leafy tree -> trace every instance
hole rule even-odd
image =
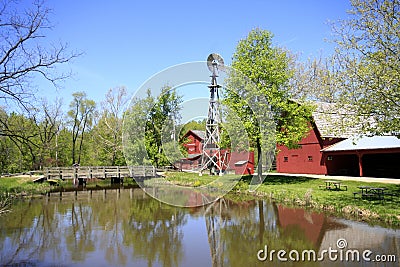
[[[151,94],[151,89],[147,90],[145,98],[133,98],[128,109],[124,115],[124,134],[123,138],[124,152],[126,160],[129,165],[141,165],[150,163],[156,166],[161,166],[173,164],[174,160],[178,159],[180,154],[176,149],[177,145],[174,145],[175,127],[178,123],[181,98],[176,92],[166,85],[161,90],[160,94],[156,97]]]
[[[8,144],[8,147],[3,147],[7,157],[14,158],[12,161],[20,158],[20,162],[16,165],[21,166],[20,171],[28,169],[41,169],[45,166],[50,166],[54,164],[57,159],[56,154],[58,150],[53,147],[57,147],[56,140],[62,118],[61,106],[61,102],[56,101],[54,105],[50,105],[44,100],[42,100],[41,107],[32,109],[28,112],[19,113],[15,112],[7,114],[6,110],[1,110],[0,121],[0,134],[3,138],[3,145]],[[15,147],[22,155],[10,155],[10,151],[16,151]],[[25,159],[23,165],[21,159],[23,158]]]
[[[400,128],[400,56],[400,0],[351,0],[352,8],[349,12],[349,18],[334,24],[333,29],[336,35],[334,40],[338,46],[337,51],[337,66],[341,68],[340,80],[337,85],[341,87],[341,93],[340,100],[343,106],[350,107],[350,111],[356,113],[359,119],[364,125],[364,131],[376,134],[394,133],[398,135]],[[371,116],[374,120],[365,120]]]
[[[72,161],[73,164],[77,163],[80,164],[83,147],[84,137],[85,133],[92,124],[93,115],[96,105],[93,100],[87,99],[86,92],[77,92],[73,94],[73,99],[70,104],[70,109],[68,112],[68,116],[73,120],[71,121],[72,127],[72,145],[71,149]]]
[[[70,165],[72,161],[71,152],[71,132],[68,128],[65,122],[60,125],[59,130],[54,141],[55,142],[54,147],[54,151],[55,166],[70,166]]]
[[[176,91],[167,86],[162,88],[161,93],[158,97],[156,103],[151,107],[146,124],[145,144],[151,161],[156,167],[174,164],[177,155],[179,156],[181,152],[175,151],[178,153],[173,153],[175,148],[173,140],[175,133],[174,125],[176,125],[176,121],[179,117],[179,105],[182,101],[181,97],[177,95]],[[169,159],[167,155],[171,156],[173,157]]]
[[[239,41],[232,59],[232,67],[235,71],[230,75],[227,86],[236,90],[226,90],[225,97],[225,103],[241,120],[245,128],[250,139],[250,145],[255,148],[258,156],[258,176],[261,178],[262,173],[263,151],[266,145],[271,145],[272,141],[263,140],[263,132],[265,127],[259,126],[261,113],[265,113],[270,106],[271,117],[270,120],[274,122],[276,126],[276,141],[289,147],[296,147],[299,141],[305,136],[309,129],[308,123],[311,115],[311,107],[304,103],[300,105],[291,99],[292,96],[289,85],[289,80],[294,73],[289,67],[291,62],[291,58],[287,51],[273,46],[272,41],[273,36],[270,32],[260,29],[255,29],[250,32],[246,38]],[[244,84],[240,76],[245,76],[251,81],[253,85]],[[238,76],[235,72],[239,72]]]
[[[12,147],[16,148],[18,152],[17,154],[9,155],[15,159],[13,159],[15,167],[11,169],[25,170],[34,169],[38,168],[37,153],[40,146],[38,141],[39,131],[32,117],[29,117],[13,112],[9,114],[3,110],[0,116],[1,129],[0,130],[0,135],[7,138],[10,142],[5,141],[4,145],[12,143]],[[16,150],[7,148],[8,152]]]
[[[30,106],[29,101],[32,97],[34,93],[31,83],[33,77],[40,76],[56,85],[59,80],[65,79],[71,75],[68,73],[58,73],[53,71],[56,66],[68,62],[79,55],[79,53],[73,52],[68,52],[67,45],[62,43],[58,44],[47,45],[46,37],[46,31],[52,28],[49,19],[49,15],[51,10],[44,5],[43,1],[35,1],[32,6],[24,10],[24,6],[18,1],[1,0],[0,3],[0,58],[0,99],[7,100],[20,104],[27,110]]]
[[[0,173],[14,173],[18,171],[19,170],[18,166],[16,159],[18,159],[20,156],[18,149],[14,143],[9,138],[5,136],[1,136],[0,139]]]
[[[142,99],[136,97],[132,99],[128,109],[124,114],[123,135],[123,146],[125,158],[129,165],[142,165],[149,164],[146,148],[143,141],[145,134],[146,130],[146,124],[150,110],[154,105],[154,98],[151,94],[151,90],[147,90],[146,98]]]

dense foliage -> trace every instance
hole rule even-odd
[[[176,90],[168,86],[164,86],[160,91],[159,95],[153,96],[151,89],[147,90],[146,94],[143,98],[137,97],[133,98],[130,105],[125,114],[123,127],[124,151],[126,159],[129,165],[136,165],[151,164],[158,167],[163,166],[172,165],[182,157],[182,152],[179,148],[178,141],[179,119],[180,104],[182,103],[182,97],[177,94]]]
[[[233,70],[228,81],[228,87],[235,89],[226,91],[224,103],[239,117],[250,139],[250,144],[257,152],[259,159],[259,164],[263,162],[261,157],[267,144],[270,140],[263,140],[263,128],[274,128],[270,130],[276,131],[276,143],[277,142],[291,147],[295,147],[300,140],[305,136],[309,129],[308,123],[310,119],[311,111],[311,107],[305,104],[300,104],[292,100],[292,96],[289,81],[293,74],[290,68],[291,58],[287,51],[273,45],[272,40],[273,36],[270,32],[260,29],[254,29],[249,33],[247,37],[239,42],[233,55],[232,66]],[[267,117],[273,125],[262,126],[260,123],[266,123],[266,112],[271,114]],[[273,147],[275,145],[275,140],[272,140]],[[272,135],[268,133],[266,135]]]
[[[42,101],[41,106],[28,112],[10,112],[5,108],[0,108],[0,173],[12,173],[40,169],[51,166],[70,166],[75,163],[83,165],[124,165],[125,161],[122,152],[122,124],[123,108],[128,99],[125,87],[117,87],[109,90],[104,101],[96,109],[96,103],[87,97],[84,92],[77,92],[73,94],[74,97],[70,104],[70,110],[64,112],[60,100],[53,105],[49,105],[46,101]],[[115,111],[110,107],[119,107]]]

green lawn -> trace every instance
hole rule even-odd
[[[267,176],[262,185],[254,192],[248,192],[251,176],[245,176],[241,180],[235,187],[232,193],[228,197],[248,196],[266,198],[271,198],[275,201],[286,205],[301,206],[320,211],[324,211],[329,213],[347,218],[366,221],[373,223],[379,223],[396,227],[400,227],[400,185],[377,183],[370,183],[354,181],[342,181],[342,185],[347,185],[347,191],[331,191],[318,187],[321,185],[325,185],[324,180],[304,177],[284,176],[272,175],[274,176]],[[196,174],[192,173],[167,173],[166,178],[174,183],[189,186],[197,186],[206,184],[219,177],[214,176],[204,175],[200,177]],[[386,197],[385,200],[368,200],[353,196],[353,193],[360,190],[356,187],[364,185],[387,188],[387,191],[396,194],[396,196]]]

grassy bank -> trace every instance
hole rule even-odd
[[[240,199],[259,198],[270,198],[276,202],[292,206],[299,206],[314,210],[327,212],[334,215],[352,219],[388,225],[395,227],[400,227],[400,185],[377,183],[370,183],[355,181],[346,181],[342,183],[347,185],[348,191],[331,191],[319,188],[319,186],[324,184],[324,180],[304,177],[282,176],[275,176],[267,176],[263,183],[256,191],[252,192],[248,191],[251,176],[246,176],[241,179],[232,192],[227,195],[228,198]],[[33,182],[34,177],[14,177],[0,178],[0,195],[25,196],[44,194],[49,191],[54,190],[73,189],[72,180],[59,181],[57,185],[52,185],[46,182],[38,183]],[[173,183],[181,185],[197,187],[208,184],[219,177],[214,176],[204,175],[200,177],[195,173],[169,172],[165,174],[167,179]],[[360,190],[356,187],[364,185],[385,188],[396,195],[383,200],[368,200],[358,197],[354,198],[353,193]],[[86,188],[88,189],[111,186],[110,180],[93,180],[88,182]],[[124,186],[134,186],[137,184],[131,179],[125,179]]]
[[[34,183],[33,180],[38,177],[32,176],[33,177],[25,176],[20,176],[16,177],[4,177],[0,178],[0,194],[6,194],[4,193],[10,194],[15,196],[18,195],[29,195],[42,194],[49,190],[53,187],[48,183]]]
[[[250,193],[248,190],[251,176],[245,176],[241,180],[235,187],[229,197],[253,197],[270,198],[275,201],[287,205],[304,207],[318,211],[323,211],[334,215],[352,219],[388,225],[395,227],[400,227],[400,185],[377,183],[370,183],[355,181],[346,181],[342,183],[347,186],[347,191],[343,190],[339,191],[331,191],[318,187],[325,184],[324,180],[304,177],[282,176],[275,176],[267,176],[262,185],[254,192]],[[199,178],[198,174],[184,173],[167,173],[166,178],[174,183],[189,186],[200,186],[208,183],[218,177],[205,175]],[[382,187],[386,188],[388,192],[395,194],[395,196],[387,197],[383,200],[368,200],[353,196],[353,192],[359,191],[358,186],[365,186]]]

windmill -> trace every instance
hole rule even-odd
[[[219,88],[221,87],[217,82],[218,72],[224,69],[224,62],[222,57],[219,54],[213,53],[207,57],[207,65],[212,74],[211,76],[211,83],[208,87],[210,90],[210,96],[208,110],[208,115],[206,123],[206,129],[204,142],[202,150],[202,161],[199,174],[201,176],[203,170],[210,169],[210,173],[222,175],[224,162],[221,156],[220,141],[220,133],[221,115],[219,103]]]

